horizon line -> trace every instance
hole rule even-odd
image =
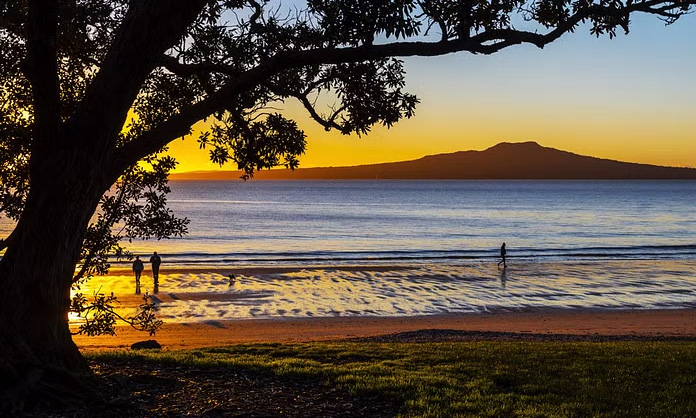
[[[347,165],[299,167],[293,170],[285,167],[277,167],[256,171],[256,173],[278,172],[285,171],[293,171],[319,169],[345,169],[403,163],[414,162],[430,157],[442,156],[470,152],[484,152],[502,145],[535,145],[541,148],[549,149],[584,157],[613,162],[665,168],[696,170],[696,166],[663,165],[652,163],[641,163],[610,158],[599,157],[577,153],[556,148],[545,146],[536,141],[527,141],[515,142],[503,141],[483,149],[472,149],[438,153],[432,154],[426,154],[420,157],[412,159],[363,164]],[[196,175],[218,173],[241,173],[243,170],[226,168],[221,167],[220,169],[200,170],[195,170],[169,173],[169,177],[180,177],[188,175]],[[187,180],[184,178],[174,178],[174,180]],[[523,178],[520,180],[531,180],[528,178]],[[509,180],[516,180],[513,177]]]

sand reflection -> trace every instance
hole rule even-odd
[[[236,269],[212,271],[173,270],[160,273],[159,292],[155,296],[153,280],[144,274],[141,280],[142,292],[147,292],[160,308],[159,316],[167,322],[191,322],[227,319],[348,316],[408,316],[450,313],[464,313],[541,308],[637,308],[658,309],[696,306],[696,261],[672,261],[635,260],[550,263],[512,263],[507,269],[498,270],[494,264],[439,264],[369,268],[363,267],[306,269],[299,267]],[[83,287],[83,294],[90,295],[96,288],[106,294],[113,292],[121,301],[121,310],[126,314],[142,301],[142,296],[133,295],[134,281],[128,271],[116,271],[110,276],[96,278]],[[229,274],[235,274],[234,284],[230,283]]]

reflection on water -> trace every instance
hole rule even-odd
[[[507,268],[502,268],[504,269],[500,270],[500,280],[501,288],[505,289],[507,281]]]
[[[671,308],[696,307],[696,260],[659,261],[651,260],[624,261],[535,263],[510,263],[507,269],[497,269],[494,263],[415,265],[404,268],[350,269],[309,269],[299,268],[243,270],[208,272],[175,271],[160,275],[159,294],[151,298],[160,306],[159,317],[169,322],[189,322],[225,319],[346,316],[403,316],[542,308]],[[133,295],[134,277],[124,272],[112,276],[94,278],[82,291],[88,295],[97,289],[105,293],[114,292],[122,302],[123,311],[128,311],[142,301]],[[153,294],[153,279],[145,273],[141,279],[142,291]],[[227,275],[233,272],[237,278],[233,283]]]

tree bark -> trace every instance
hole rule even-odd
[[[21,404],[25,398],[69,402],[89,394],[79,383],[79,376],[89,374],[89,368],[72,340],[68,324],[68,317],[72,279],[87,225],[105,188],[97,170],[98,162],[88,160],[73,150],[72,155],[55,156],[32,171],[32,186],[23,214],[13,234],[13,238],[0,262],[0,408]]]
[[[22,215],[0,262],[0,417],[13,405],[21,409],[22,399],[48,397],[67,403],[80,393],[88,392],[75,376],[89,374],[89,368],[72,341],[68,323],[71,284],[86,229],[101,197],[122,172],[113,168],[113,154],[129,108],[159,57],[183,36],[208,1],[204,0],[145,0],[132,3],[112,46],[76,112],[64,123],[58,117],[60,105],[56,59],[57,2],[53,0],[34,0],[29,3],[27,76],[32,84],[35,116],[30,166],[31,187]]]

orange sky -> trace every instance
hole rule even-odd
[[[696,167],[696,53],[696,16],[692,14],[669,28],[657,19],[645,17],[635,19],[632,33],[613,40],[591,37],[585,29],[571,34],[542,50],[528,46],[515,47],[491,56],[457,54],[435,58],[406,59],[407,89],[421,99],[414,119],[402,121],[390,130],[377,127],[370,135],[361,138],[326,132],[293,103],[286,103],[284,114],[296,119],[308,136],[307,154],[301,159],[301,167],[354,165],[415,159],[425,155],[473,149],[482,150],[500,142],[536,141],[543,145],[587,155],[633,162]],[[207,153],[199,150],[195,138],[172,143],[171,152],[180,162],[177,172],[220,169],[208,161]]]

